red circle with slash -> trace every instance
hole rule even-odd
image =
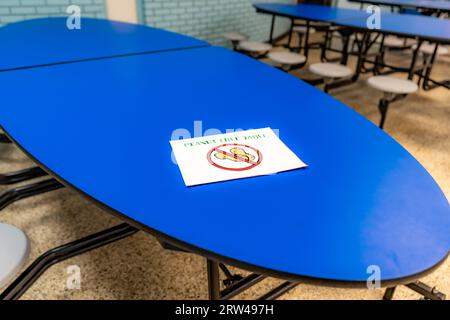
[[[229,143],[227,144],[223,144],[219,146],[214,147],[208,152],[207,157],[209,163],[216,167],[224,170],[237,171],[242,171],[249,170],[255,167],[260,164],[262,160],[262,156],[261,152],[257,149],[253,147],[247,145],[239,144]],[[248,166],[240,168],[236,168],[224,166],[217,163],[212,160],[212,157],[215,152],[231,157],[238,160],[238,162],[244,162],[249,164]],[[255,152],[257,156],[257,160],[253,161],[240,156],[240,155],[232,153],[228,151],[222,150],[219,148],[228,147],[230,146],[235,147],[242,147],[250,149]],[[229,164],[233,163],[231,159]]]

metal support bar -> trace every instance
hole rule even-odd
[[[157,238],[157,240],[160,244],[163,249],[174,251],[182,252],[186,253],[189,252],[185,250],[175,246],[161,239]]]
[[[113,227],[50,250],[44,253],[29,266],[4,292],[0,294],[0,300],[18,300],[25,292],[39,277],[43,273],[51,266],[57,263],[89,251],[111,243],[132,235],[139,230],[125,223]]]
[[[224,300],[230,299],[235,296],[248,289],[264,279],[265,279],[265,276],[256,274],[253,273],[248,276],[244,278],[240,281],[228,287],[221,291],[220,296],[221,294],[221,299]]]
[[[219,300],[220,298],[220,287],[219,272],[218,263],[214,261],[207,259],[207,265],[208,285],[209,299],[212,300]]]
[[[243,278],[241,275],[237,274],[232,274],[229,270],[223,263],[219,263],[219,266],[222,272],[225,274],[226,278],[227,279],[223,280],[223,284],[228,287],[242,280]]]
[[[4,209],[9,205],[19,200],[51,191],[58,189],[64,186],[55,179],[48,179],[43,181],[32,184],[15,188],[7,191],[0,195],[0,210]]]
[[[294,283],[287,281],[286,281],[262,296],[257,299],[260,300],[273,300],[279,297],[285,293],[292,289],[298,285],[298,283]]]
[[[406,286],[410,289],[418,293],[423,296],[424,296],[425,299],[432,300],[444,300],[446,299],[446,295],[440,292],[434,287],[430,287],[424,283],[417,281],[418,282],[407,284]]]
[[[45,171],[38,167],[31,167],[33,168],[29,168],[13,172],[8,173],[0,174],[0,185],[6,185],[13,184],[17,183],[36,178],[47,175]]]
[[[13,142],[4,134],[4,133],[0,133],[0,143],[4,143],[9,144]]]
[[[383,300],[392,300],[393,296],[395,292],[396,287],[390,287],[386,289],[385,292],[384,297],[383,295]]]

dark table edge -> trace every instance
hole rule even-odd
[[[426,5],[422,6],[417,4],[416,5],[412,4],[400,4],[380,3],[379,1],[375,0],[347,0],[350,2],[360,3],[365,4],[369,4],[386,6],[403,7],[413,8],[430,10],[437,11],[443,11],[447,12],[450,11],[450,9],[446,8],[433,8]]]
[[[76,63],[94,61],[111,59],[116,58],[122,58],[135,56],[156,54],[189,50],[199,49],[211,47],[209,43],[205,42],[204,44],[200,44],[192,46],[183,47],[167,49],[151,50],[146,51],[134,52],[120,54],[101,56],[90,58],[85,58],[70,60],[47,63],[43,64],[39,64],[24,66],[19,66],[7,68],[0,69],[0,74],[3,72],[15,71],[29,69],[47,67],[61,65]]]

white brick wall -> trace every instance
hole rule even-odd
[[[52,16],[67,16],[66,10],[69,5],[73,4],[80,5],[82,16],[104,18],[106,15],[105,4],[105,0],[0,0],[0,26],[5,24],[32,18]]]
[[[242,32],[249,35],[253,40],[267,40],[269,35],[271,19],[267,15],[257,14],[255,10],[252,6],[252,0],[143,0],[143,11],[144,22],[149,25],[185,34],[206,40],[215,45],[229,45],[221,36],[222,32],[233,31]],[[287,29],[289,25],[285,19],[277,18],[277,22],[275,31],[275,35],[283,32]],[[260,0],[257,2],[269,2],[294,3],[294,0]]]

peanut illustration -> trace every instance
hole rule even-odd
[[[247,162],[252,161],[256,158],[252,154],[246,153],[244,149],[236,147],[233,148],[229,151],[234,155],[231,155],[227,153],[218,151],[219,152],[215,153],[215,157],[221,160],[229,160],[237,162],[243,162],[241,161]]]

